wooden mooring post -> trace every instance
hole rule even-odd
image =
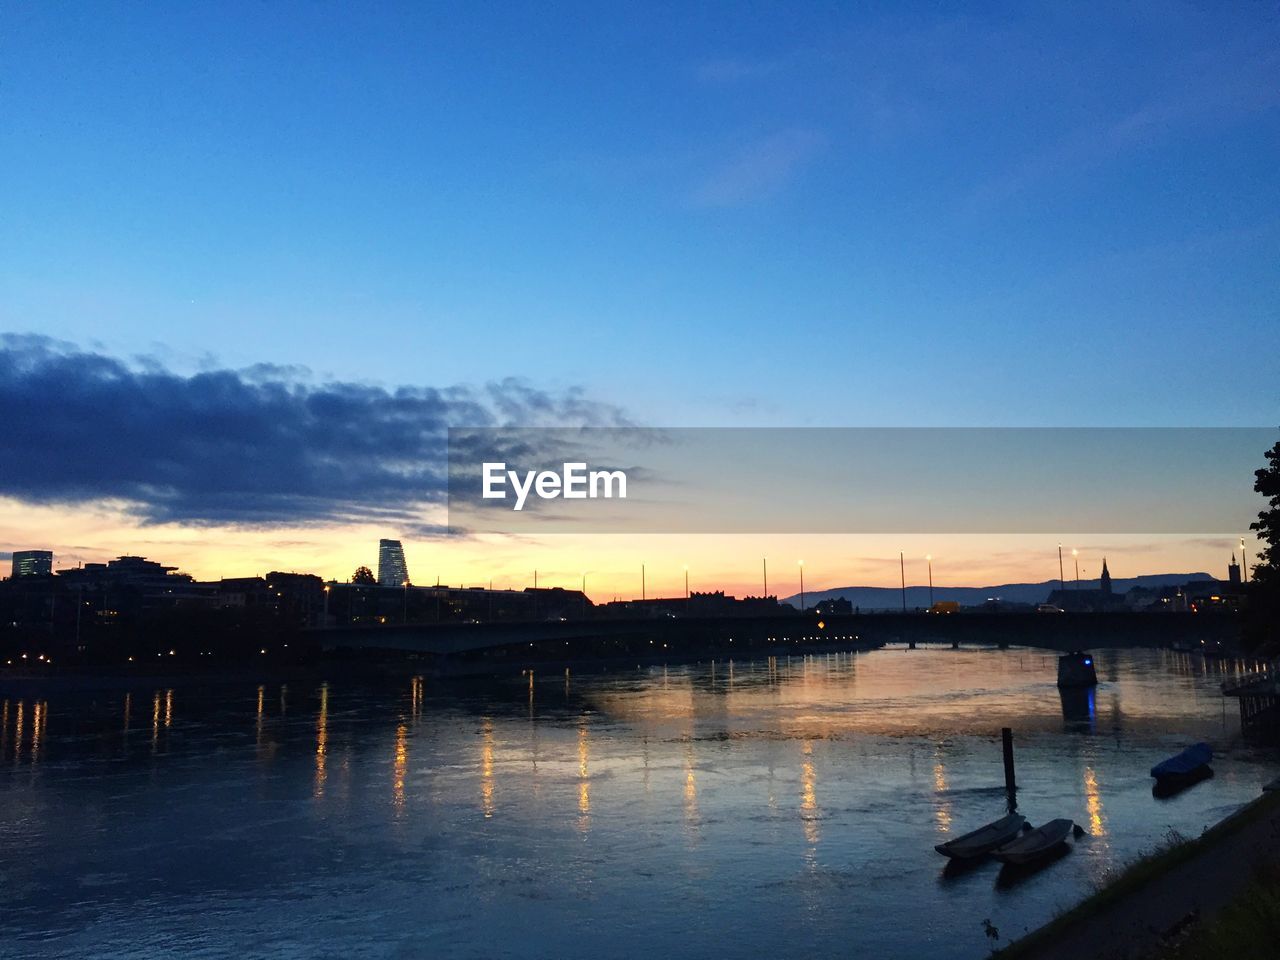
[[[1011,814],[1016,811],[1016,787],[1012,729],[1008,727],[1003,727],[1002,734],[1003,760],[1008,809]]]

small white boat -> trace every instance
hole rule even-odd
[[[1018,865],[1032,863],[1048,855],[1064,843],[1074,827],[1074,822],[1069,819],[1055,819],[992,851],[992,856],[1005,863]]]
[[[934,849],[939,853],[955,859],[970,859],[982,856],[1015,839],[1026,822],[1025,817],[1019,814],[1011,814],[978,829],[946,842],[936,845]]]

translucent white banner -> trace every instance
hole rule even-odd
[[[449,525],[458,532],[845,533],[1223,533],[1244,529],[1262,503],[1251,484],[1277,431],[1266,428],[741,428],[454,428],[449,434]]]

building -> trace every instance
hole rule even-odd
[[[1108,569],[1106,558],[1104,556],[1100,580],[1100,589],[1103,594],[1110,597],[1113,593],[1112,579]]]
[[[1231,586],[1237,588],[1241,586],[1241,568],[1233,552],[1228,569],[1228,581]]]
[[[378,582],[381,586],[392,586],[399,587],[404,585],[410,580],[401,541],[397,540],[381,539],[379,545],[378,572],[377,576]]]
[[[123,611],[139,612],[190,606],[215,607],[219,605],[217,584],[195,582],[191,576],[177,571],[176,567],[166,566],[139,556],[122,556],[105,563],[91,563],[58,572],[58,579],[72,589],[99,597],[102,608]]]
[[[52,565],[53,555],[51,551],[41,550],[14,551],[12,555],[12,577],[47,576],[52,575]]]
[[[814,606],[814,612],[820,616],[852,615],[854,611],[851,601],[842,597],[835,597],[821,600]]]

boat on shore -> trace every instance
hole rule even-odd
[[[992,851],[992,856],[1006,864],[1019,865],[1031,864],[1051,855],[1064,846],[1067,838],[1075,826],[1071,819],[1055,819]]]
[[[984,856],[994,850],[1016,839],[1026,823],[1026,818],[1019,814],[1010,814],[1006,816],[949,841],[935,845],[935,850],[942,855],[959,860],[969,860]]]

